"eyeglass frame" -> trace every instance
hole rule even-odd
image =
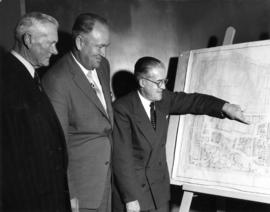
[[[156,81],[154,81],[144,77],[141,77],[141,78],[151,82],[155,84],[160,88],[161,88],[162,84],[166,85],[168,83],[168,79],[167,78],[165,79],[160,80]]]

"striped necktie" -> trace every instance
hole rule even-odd
[[[40,91],[44,91],[43,90],[42,86],[41,81],[37,72],[36,70],[34,73],[34,80],[36,84]]]
[[[107,108],[105,99],[101,89],[98,87],[94,80],[92,76],[92,71],[90,71],[92,70],[88,71],[87,76],[87,78],[91,86],[95,91],[96,94],[104,108],[107,114]]]
[[[150,117],[151,123],[154,129],[156,129],[156,117],[155,104],[156,103],[152,102],[150,104]]]

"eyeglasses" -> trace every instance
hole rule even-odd
[[[156,81],[151,80],[147,78],[141,77],[142,78],[155,84],[160,88],[163,86],[161,85],[166,85],[168,83],[168,79],[164,79]]]

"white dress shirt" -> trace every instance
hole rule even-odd
[[[151,101],[142,96],[138,90],[138,94],[144,108],[148,116],[148,117],[150,121],[150,107]]]
[[[99,97],[101,102],[105,109],[106,112],[107,110],[107,108],[105,98],[104,96],[102,87],[98,78],[97,72],[96,69],[90,70],[87,69],[81,64],[80,63],[75,57],[72,53],[71,54],[75,61],[83,72],[87,78],[88,80],[88,76],[89,78],[88,72],[91,72],[91,78],[94,82],[94,83],[97,87],[98,88],[100,93],[98,94],[98,98]]]

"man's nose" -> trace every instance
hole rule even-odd
[[[164,90],[165,88],[166,90],[166,86],[165,83],[162,83],[160,87],[160,88]]]
[[[51,49],[51,53],[55,55],[59,54],[58,53],[58,51],[56,47],[56,46],[53,46]]]
[[[100,55],[104,57],[106,56],[106,47],[102,47],[100,50]]]

